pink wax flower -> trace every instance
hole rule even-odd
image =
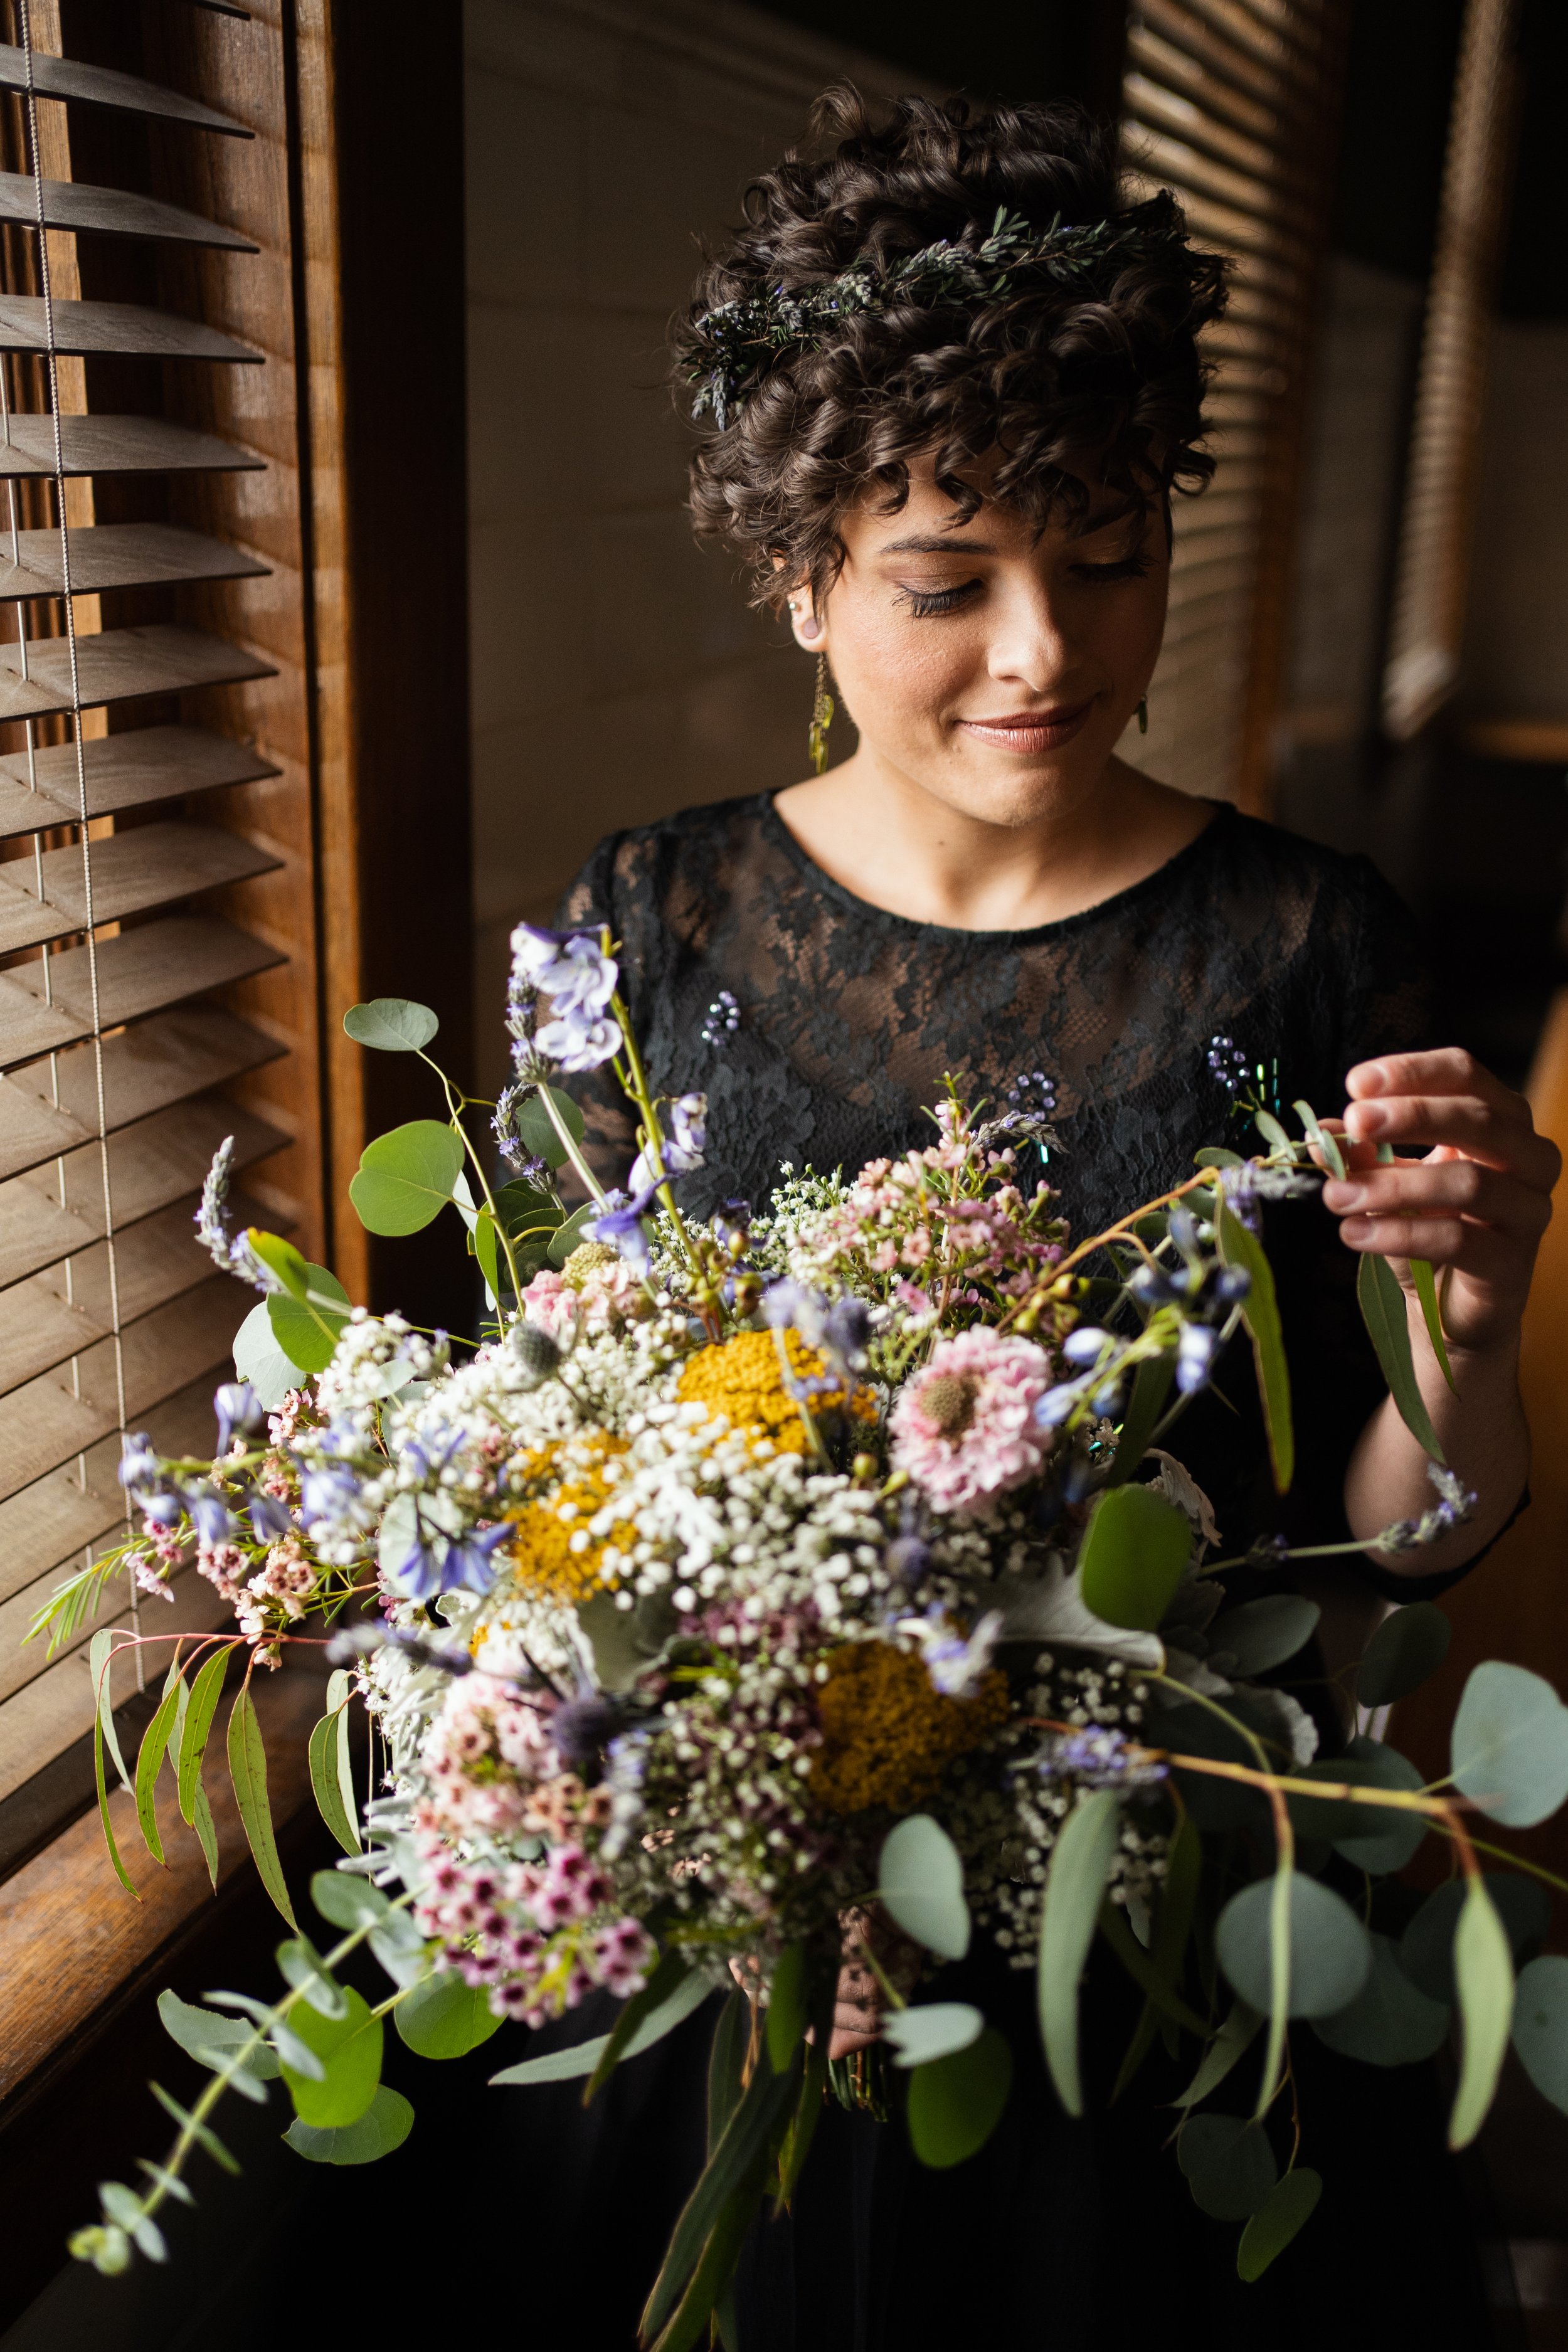
[[[1030,1340],[1003,1336],[983,1325],[938,1343],[925,1369],[904,1386],[890,1417],[894,1461],[938,1508],[961,1511],[984,1508],[994,1498],[1037,1475],[1053,1442],[1051,1431],[1037,1426],[1034,1408],[1054,1380],[1047,1351]]]
[[[521,1302],[526,1318],[559,1344],[569,1341],[575,1328],[578,1318],[579,1302],[575,1290],[564,1283],[560,1274],[546,1267],[536,1274],[525,1287]]]

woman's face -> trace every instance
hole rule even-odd
[[[986,502],[963,524],[928,467],[911,468],[910,499],[896,515],[862,504],[843,523],[847,560],[826,600],[816,638],[808,591],[794,598],[795,636],[807,651],[826,651],[839,694],[860,732],[860,751],[968,816],[1011,828],[1068,811],[1095,792],[1112,750],[1144,694],[1160,647],[1170,571],[1163,514],[1098,488],[1084,522],[1037,528],[1014,509]],[[995,459],[971,476],[982,489]]]

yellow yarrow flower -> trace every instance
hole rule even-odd
[[[847,1814],[875,1807],[904,1813],[931,1797],[950,1762],[981,1744],[1007,1720],[1009,1703],[1006,1677],[998,1670],[989,1671],[971,1698],[951,1698],[935,1689],[921,1657],[876,1640],[839,1646],[827,1658],[827,1678],[818,1693],[818,1712],[825,1742],[813,1761],[809,1785],[814,1801],[827,1810]]]
[[[517,1531],[504,1547],[518,1590],[573,1605],[601,1591],[613,1589],[619,1580],[603,1577],[601,1564],[607,1539],[591,1536],[588,1525],[608,1498],[616,1480],[618,1457],[625,1450],[625,1441],[596,1430],[529,1454],[519,1465],[530,1478],[553,1479],[546,1490],[507,1514]]]
[[[733,1430],[767,1438],[779,1452],[805,1453],[808,1444],[805,1423],[795,1402],[786,1390],[776,1339],[771,1331],[741,1333],[726,1341],[701,1349],[689,1360],[679,1378],[677,1392],[681,1401],[701,1402],[712,1415],[725,1415]],[[825,1360],[790,1330],[785,1336],[791,1370],[797,1379],[819,1378],[825,1370]],[[873,1423],[877,1417],[875,1402],[865,1389],[857,1389],[848,1408],[856,1419]],[[843,1391],[824,1393],[811,1403],[814,1413],[844,1408]]]

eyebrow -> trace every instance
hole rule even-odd
[[[994,557],[1001,551],[994,542],[957,538],[945,534],[910,536],[885,543],[877,552],[881,556],[906,554],[953,554]],[[1092,536],[1142,511],[1142,502],[1134,497],[1130,497],[1102,514],[1086,516],[1071,533],[1074,538]]]
[[[999,551],[994,543],[981,541],[961,540],[943,534],[930,536],[913,536],[885,543],[878,551],[882,555],[907,553],[930,554],[955,553],[994,556]]]

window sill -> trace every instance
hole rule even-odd
[[[108,1859],[96,1805],[0,1885],[0,2120],[8,2121],[102,2030],[215,1897],[196,1838],[180,1819],[170,1776],[163,1773],[156,1813],[168,1866],[160,1867],[143,1847],[132,1799],[119,1787],[110,1798],[110,1814],[121,1854],[141,1900],[125,1893]],[[253,1685],[268,1752],[272,1811],[279,1828],[309,1800],[308,1736],[321,1709],[321,1684],[309,1670],[284,1671]],[[226,1774],[219,1768],[207,1776],[219,1846],[219,1896],[251,1863]]]

